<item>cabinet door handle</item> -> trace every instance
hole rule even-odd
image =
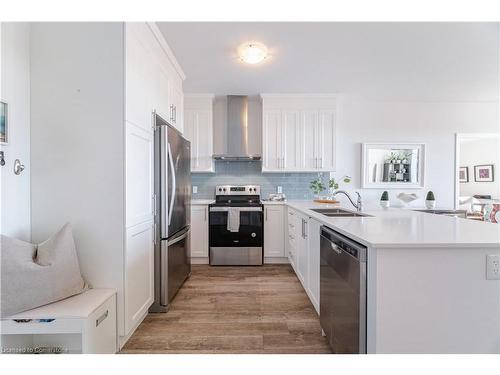
[[[204,211],[204,220],[206,223],[207,219],[207,214],[208,208],[205,208]]]
[[[265,221],[269,220],[268,219],[268,208],[265,208]]]
[[[323,163],[322,158],[323,157],[319,158],[319,168],[322,169],[323,167]]]
[[[100,325],[108,316],[109,315],[109,311],[107,310],[97,319],[96,320],[96,327]]]

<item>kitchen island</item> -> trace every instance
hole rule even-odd
[[[500,280],[486,278],[487,255],[500,255],[500,225],[395,208],[385,209],[370,207],[363,211],[364,217],[329,217],[312,210],[319,208],[338,208],[338,205],[317,204],[310,201],[290,201],[285,203],[288,213],[294,213],[311,224],[302,224],[302,233],[307,232],[304,236],[290,231],[297,228],[297,221],[291,222],[292,215],[287,215],[289,223],[285,233],[289,233],[288,245],[292,264],[308,293],[307,289],[314,290],[314,279],[319,276],[310,265],[316,263],[319,251],[319,232],[313,224],[318,223],[337,232],[367,248],[366,277],[366,352],[371,353],[500,353]],[[296,241],[296,237],[308,237],[308,247],[304,241]],[[309,273],[300,266],[306,263],[309,267]],[[306,247],[309,254],[303,254]]]

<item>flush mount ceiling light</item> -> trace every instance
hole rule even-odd
[[[257,64],[263,61],[267,56],[267,47],[261,43],[252,42],[242,44],[238,48],[238,54],[241,60],[249,64]]]

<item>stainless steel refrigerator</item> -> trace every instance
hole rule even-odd
[[[154,112],[155,134],[155,197],[154,201],[155,213],[155,301],[149,312],[166,312],[170,303],[183,283],[189,276],[191,271],[189,242],[190,224],[191,179],[190,174],[190,142],[183,138],[181,134]]]

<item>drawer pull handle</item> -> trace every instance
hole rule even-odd
[[[108,310],[107,310],[97,319],[96,320],[96,327],[100,325],[108,316]]]

